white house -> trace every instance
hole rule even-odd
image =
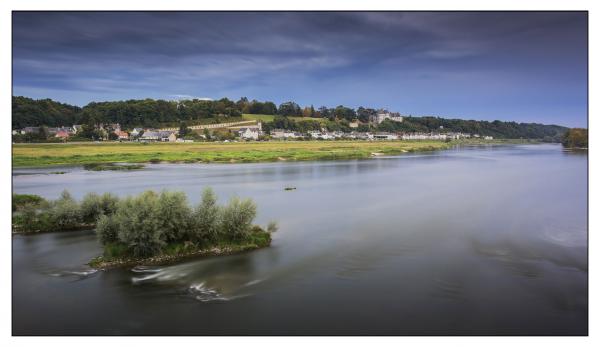
[[[242,128],[238,130],[238,132],[239,136],[243,139],[250,140],[258,140],[260,134],[260,130],[257,128]]]
[[[160,136],[159,132],[147,130],[146,132],[145,130],[140,138],[141,141],[159,141],[161,137]]]
[[[378,140],[396,140],[398,139],[398,135],[391,133],[377,133],[373,135],[373,139]]]
[[[141,128],[134,128],[130,133],[131,136],[136,137],[140,134],[139,133],[143,131],[143,129]]]
[[[285,130],[281,129],[274,129],[270,131],[270,136],[275,139],[283,139],[285,134]]]
[[[406,134],[403,134],[401,137],[402,140],[445,140],[447,136],[446,134],[428,133],[410,133]]]
[[[376,124],[381,124],[384,120],[388,119],[397,122],[401,122],[403,121],[403,117],[398,113],[391,113],[387,111],[383,110],[381,110],[373,117],[374,122],[378,123]]]
[[[142,135],[140,138],[141,141],[155,141],[170,142],[174,142],[176,139],[175,133],[171,131],[158,131],[146,130]]]
[[[272,138],[277,139],[284,139],[302,137],[302,135],[298,133],[295,133],[291,131],[280,129],[275,129],[270,132]]]

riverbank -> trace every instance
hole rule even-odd
[[[436,141],[284,141],[223,143],[211,142],[189,143],[100,143],[28,144],[14,144],[12,154],[13,167],[38,167],[62,165],[79,165],[105,163],[137,163],[182,162],[192,163],[199,162],[209,163],[289,161],[357,159],[365,159],[377,155],[395,155],[412,152],[443,150],[459,145],[503,144],[516,143],[531,143],[531,140],[455,140],[450,142]]]

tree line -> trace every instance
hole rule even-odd
[[[174,101],[148,99],[119,101],[92,102],[81,108],[47,99],[37,100],[20,96],[13,96],[12,129],[19,129],[29,126],[46,126],[55,127],[76,124],[87,125],[87,129],[92,131],[95,124],[119,123],[125,130],[135,127],[160,127],[168,124],[175,126],[182,123],[191,124],[198,121],[213,119],[220,122],[246,114],[256,114],[277,115],[272,122],[265,122],[266,130],[278,128],[302,132],[319,129],[323,126],[332,131],[353,131],[424,132],[461,132],[501,138],[534,138],[548,141],[559,142],[568,128],[555,125],[494,121],[482,121],[455,119],[448,119],[437,117],[404,117],[404,122],[385,121],[378,125],[368,124],[371,117],[377,114],[377,109],[361,107],[354,109],[340,105],[334,108],[309,106],[303,107],[292,101],[282,103],[278,106],[270,101],[263,102],[242,97],[237,102],[226,98],[215,100],[198,99]],[[350,128],[349,123],[356,120],[363,124],[358,128]],[[289,117],[305,117],[300,122]],[[320,118],[326,121],[320,122],[313,118]]]
[[[496,138],[516,139],[520,138],[531,139],[539,139],[549,142],[560,142],[560,140],[568,128],[556,125],[547,125],[536,123],[520,123],[512,121],[507,122],[503,121],[482,121],[455,119],[448,119],[436,117],[412,117],[404,117],[403,122],[396,122],[388,120],[381,123],[378,127],[379,131],[400,132],[457,132],[473,134],[478,134],[482,136],[492,136]]]

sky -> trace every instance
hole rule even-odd
[[[506,120],[587,127],[588,19],[586,12],[13,12],[13,95],[52,99],[81,106],[93,101],[140,99],[230,98],[236,100],[243,96],[263,101],[283,102],[294,101],[301,105],[385,108],[406,115],[433,115],[442,117],[484,120]]]

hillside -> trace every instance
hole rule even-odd
[[[20,96],[13,96],[12,128],[17,129],[29,126],[65,126],[76,124],[120,123],[123,128],[128,129],[135,127],[174,127],[183,122],[189,125],[233,121],[243,119],[261,120],[266,129],[281,128],[298,131],[314,130],[325,127],[333,131],[353,131],[426,132],[458,132],[492,136],[496,138],[524,138],[558,142],[569,128],[555,125],[494,121],[483,121],[441,118],[437,117],[405,117],[403,122],[385,121],[377,126],[365,124],[369,118],[376,110],[360,107],[356,110],[342,106],[331,108],[322,107],[316,110],[311,106],[303,108],[292,102],[286,102],[277,107],[271,102],[248,101],[245,97],[236,102],[225,98],[218,100],[190,100],[174,101],[147,99],[139,100],[92,102],[81,108],[47,99],[37,100]],[[349,121],[358,118],[364,123],[357,129],[349,127]]]
[[[18,129],[30,126],[36,126],[43,125],[55,127],[60,126],[70,126],[80,119],[81,108],[74,106],[54,101],[50,99],[34,100],[30,98],[19,96],[13,96],[12,101],[12,129]]]

